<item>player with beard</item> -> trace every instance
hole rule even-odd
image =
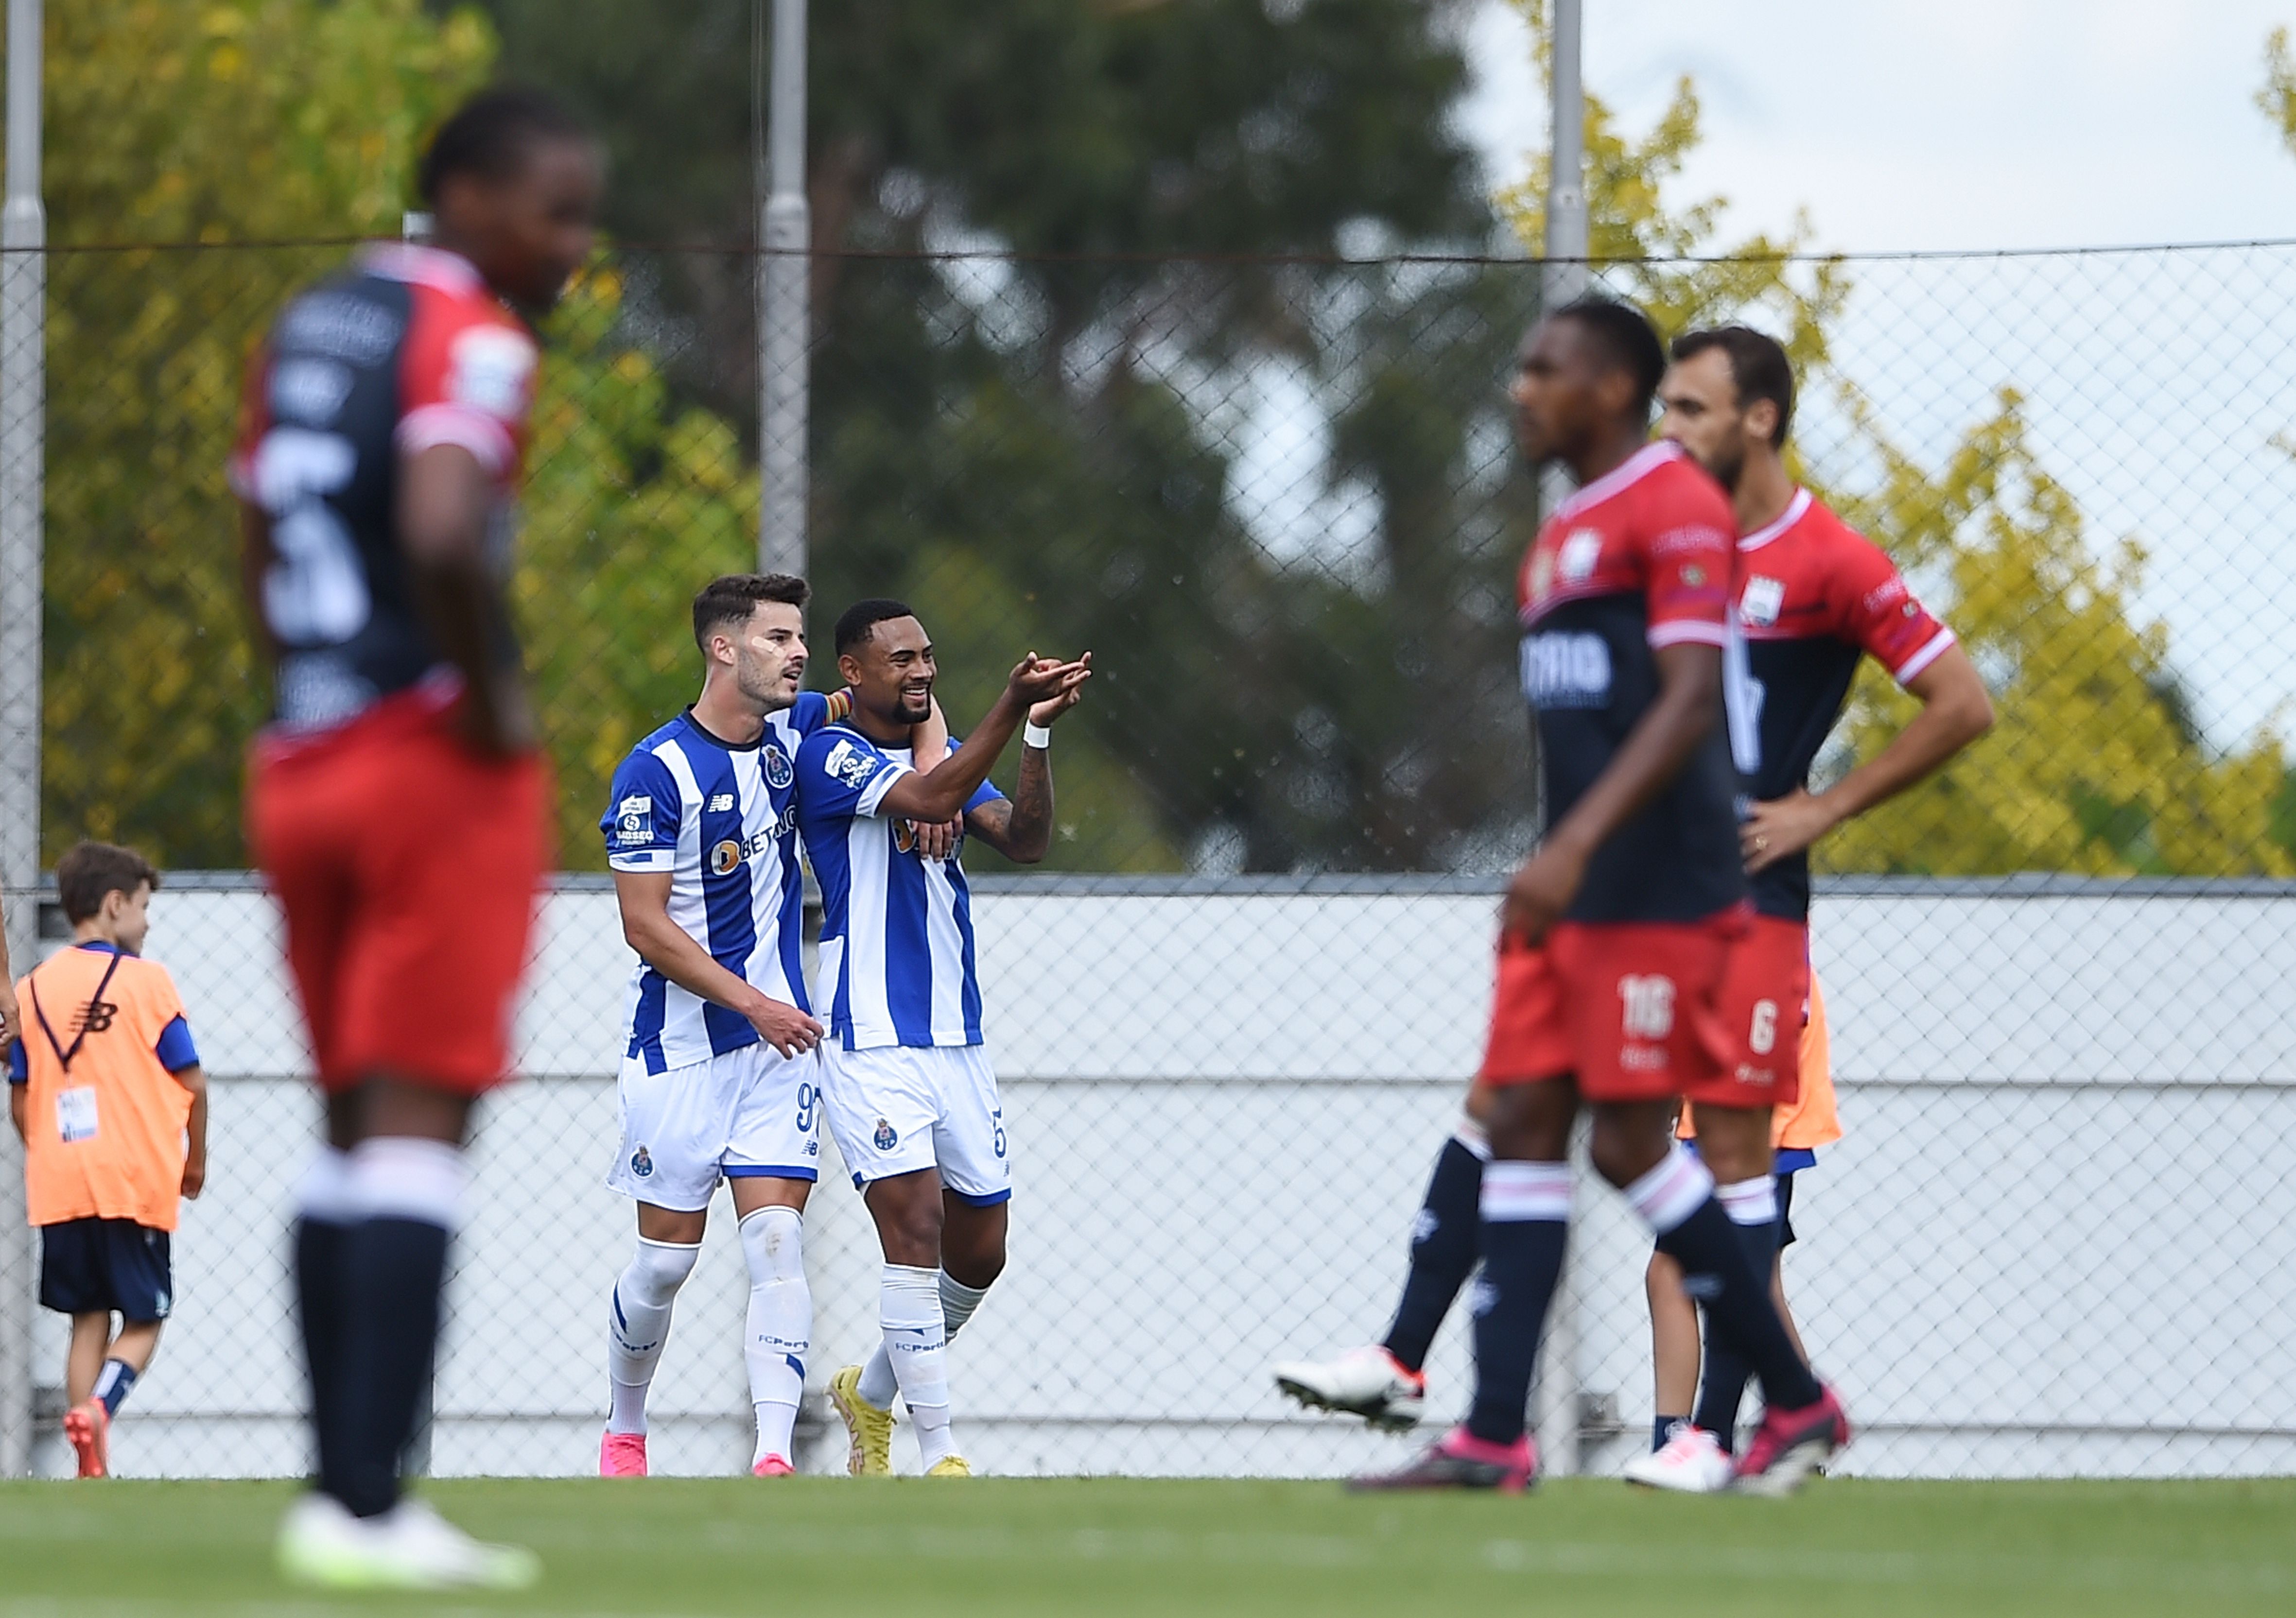
[[[630,983],[618,1097],[622,1133],[606,1182],[637,1203],[636,1251],[613,1286],[608,1320],[609,1413],[600,1452],[601,1476],[646,1475],[646,1398],[666,1341],[676,1294],[694,1268],[718,1182],[727,1181],[751,1287],[743,1344],[757,1432],[750,1469],[758,1476],[788,1475],[813,1316],[802,1258],[801,1215],[817,1173],[820,1072],[815,1050],[822,1029],[808,1004],[801,962],[802,894],[795,829],[793,764],[803,739],[850,712],[850,694],[801,691],[808,658],[802,612],[810,592],[803,580],[782,575],[735,575],[714,579],[693,600],[693,633],[704,660],[704,685],[692,706],[640,741],[616,772],[602,821],[625,936],[639,958]],[[947,734],[934,708],[917,727],[919,745],[939,750]],[[947,828],[926,829],[947,845]]]
[[[923,772],[907,743],[931,704],[937,670],[931,641],[908,606],[883,599],[860,601],[840,617],[835,637],[840,669],[854,693],[851,718],[808,737],[797,757],[797,821],[823,894],[819,983],[830,1025],[824,1051],[824,1100],[831,1133],[874,1222],[884,1260],[880,1295],[881,1349],[865,1364],[840,1369],[829,1390],[851,1438],[849,1469],[857,1476],[886,1473],[895,1393],[910,1411],[927,1476],[960,1479],[972,1474],[952,1430],[946,1344],[971,1316],[1004,1267],[1012,1178],[1004,1111],[985,1042],[969,888],[955,849],[940,858],[918,842],[914,822],[962,808],[964,830],[1020,864],[1042,860],[1053,833],[1052,724],[1080,699],[1091,654],[1066,665],[1026,658],[970,736]],[[988,769],[1025,720],[1024,747],[1012,799],[987,782]]]
[[[1660,390],[1662,432],[1730,490],[1738,535],[1735,604],[1747,660],[1731,691],[1731,719],[1753,800],[1740,833],[1756,913],[1748,937],[1732,957],[1720,1002],[1741,1091],[1787,1106],[1797,1099],[1802,1012],[1808,996],[1809,847],[1830,830],[1930,776],[1989,727],[1993,712],[1980,676],[1951,633],[1921,607],[1888,557],[1793,481],[1783,460],[1795,397],[1790,361],[1775,340],[1741,325],[1687,333],[1677,340]],[[1710,1321],[1702,1380],[1691,1423],[1628,1468],[1629,1480],[1670,1490],[1708,1491],[1730,1482],[1732,1437],[1748,1371],[1743,1354]],[[1700,1150],[1713,1169],[1722,1197],[1754,1248],[1774,1255],[1781,1221],[1774,1189],[1769,1107],[1728,1114],[1702,1104],[1695,1108]],[[1886,746],[1818,793],[1808,787],[1813,761],[1839,717],[1861,658],[1872,656],[1922,707]]]
[[[1355,1479],[1357,1488],[1524,1488],[1536,1470],[1525,1415],[1538,1340],[1563,1262],[1570,1194],[1569,1132],[1582,1100],[1592,1107],[1594,1165],[1634,1205],[1706,1301],[1710,1328],[1740,1346],[1763,1384],[1768,1414],[1738,1476],[1750,1491],[1785,1491],[1849,1438],[1841,1407],[1799,1356],[1768,1295],[1768,1262],[1757,1266],[1703,1164],[1673,1142],[1669,1127],[1681,1096],[1728,1111],[1743,1106],[1716,1012],[1732,944],[1744,929],[1746,882],[1738,854],[1734,772],[1721,717],[1734,525],[1724,494],[1672,444],[1649,442],[1650,409],[1666,356],[1647,320],[1622,304],[1588,298],[1554,311],[1525,339],[1512,393],[1526,460],[1563,462],[1580,486],[1544,524],[1521,573],[1521,676],[1538,728],[1549,825],[1506,891],[1491,1031],[1480,1075],[1490,1154],[1479,1192],[1482,1279],[1475,1302],[1476,1393],[1465,1422],[1399,1469]]]

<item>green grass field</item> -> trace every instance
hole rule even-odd
[[[533,1545],[546,1559],[544,1586],[522,1598],[317,1599],[279,1585],[269,1570],[269,1536],[291,1490],[277,1483],[12,1483],[0,1487],[0,1617],[524,1611],[563,1614],[703,1614],[791,1612],[967,1614],[1576,1613],[1802,1614],[2287,1614],[2296,1610],[2296,1481],[2177,1483],[1818,1483],[1793,1501],[1650,1497],[1610,1483],[1563,1482],[1526,1498],[1349,1497],[1324,1484],[1122,1481],[854,1482],[808,1479],[775,1484],[740,1481],[482,1481],[432,1484],[433,1500],[472,1530]]]

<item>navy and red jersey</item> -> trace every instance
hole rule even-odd
[[[1566,500],[1543,526],[1519,576],[1522,683],[1537,722],[1548,824],[1560,821],[1600,776],[1659,692],[1658,649],[1684,642],[1726,646],[1735,527],[1728,498],[1675,444],[1653,443]],[[1718,723],[1671,783],[1597,850],[1568,919],[1586,922],[1690,921],[1724,911],[1746,897],[1734,808],[1737,781],[1726,727]]]
[[[1767,802],[1804,788],[1816,756],[1839,717],[1861,656],[1871,654],[1902,686],[1953,645],[1955,637],[1920,605],[1887,555],[1808,494],[1799,489],[1779,519],[1739,539],[1737,616],[1745,643],[1749,676],[1731,691],[1734,723],[1742,730],[1749,720],[1759,740],[1758,764],[1746,760],[1753,797]],[[1759,913],[1803,922],[1808,914],[1810,883],[1806,853],[1768,866],[1751,879],[1754,902]]]
[[[393,244],[369,249],[342,273],[298,295],[283,312],[252,364],[230,478],[234,492],[269,518],[273,561],[262,583],[262,613],[280,651],[274,718],[283,732],[328,732],[401,691],[444,703],[457,689],[416,613],[397,533],[398,467],[402,457],[445,443],[465,447],[494,478],[497,499],[488,534],[489,562],[508,579],[511,503],[520,472],[537,358],[534,339],[463,257],[432,248]],[[499,625],[497,656],[516,658],[507,623]]]

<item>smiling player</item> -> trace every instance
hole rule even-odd
[[[615,773],[603,821],[625,936],[640,958],[630,982],[619,1096],[622,1135],[606,1181],[637,1202],[637,1250],[612,1288],[609,1321],[610,1413],[601,1447],[601,1476],[646,1475],[646,1397],[667,1337],[675,1296],[698,1260],[709,1205],[721,1178],[728,1181],[751,1287],[743,1344],[757,1428],[751,1470],[759,1476],[788,1475],[813,1316],[802,1258],[800,1215],[817,1174],[821,1025],[809,1012],[801,968],[801,882],[796,855],[793,767],[802,739],[849,709],[849,697],[800,691],[808,658],[801,617],[809,587],[787,575],[744,575],[716,578],[693,601],[692,631],[705,660],[703,690],[689,708],[639,742]],[[925,746],[944,746],[947,729],[930,708],[917,727]]]
[[[919,845],[914,827],[963,811],[964,829],[1017,863],[1040,861],[1050,844],[1054,801],[1048,726],[1079,699],[1090,655],[1064,665],[1026,658],[965,742],[922,773],[906,742],[930,706],[937,673],[932,647],[915,615],[901,602],[875,599],[849,608],[836,626],[840,669],[854,691],[851,719],[809,737],[798,756],[798,821],[824,895],[820,977],[831,1021],[824,1069],[830,1130],[875,1223],[885,1263],[880,1293],[881,1349],[866,1365],[841,1368],[829,1387],[852,1442],[849,1469],[857,1475],[886,1473],[894,1393],[909,1407],[928,1476],[970,1476],[952,1429],[945,1348],[1004,1268],[1011,1174],[1001,1103],[984,1044],[969,890],[955,849],[941,859]],[[1013,799],[987,783],[988,771],[1025,718],[1029,727]]]

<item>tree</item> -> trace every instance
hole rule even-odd
[[[2273,835],[2287,775],[2279,739],[2268,732],[2227,752],[2211,749],[2193,724],[2171,663],[2166,627],[2137,620],[2133,602],[2145,553],[2132,538],[2099,560],[2077,504],[2034,452],[2019,395],[2007,390],[1938,468],[1927,468],[1892,441],[1877,406],[1835,363],[1828,333],[1856,290],[1841,260],[1802,260],[1806,220],[1782,241],[1758,235],[1727,246],[1717,243],[1726,198],[1673,203],[1665,193],[1700,137],[1696,89],[1685,77],[1648,136],[1629,137],[1598,95],[1587,98],[1591,247],[1607,284],[1644,306],[1666,333],[1738,318],[1781,333],[1808,393],[1829,395],[1850,427],[1850,455],[1879,465],[1879,480],[1830,484],[1820,468],[1800,467],[1803,478],[1922,582],[1988,678],[2000,715],[1996,731],[1930,781],[1842,829],[1814,851],[1819,870],[1963,874],[2026,870],[2292,875],[2289,846]],[[1881,747],[1910,714],[1914,704],[1867,663],[1822,770],[1840,771]],[[1544,240],[1545,158],[1535,154],[1526,181],[1501,193],[1502,210],[1529,245]],[[2296,78],[2284,36],[2275,36],[2267,108],[2296,132]],[[1545,0],[1515,0],[1544,61],[1547,37]]]
[[[485,74],[492,37],[473,12],[433,20],[414,0],[227,0],[196,7],[139,0],[89,0],[46,9],[46,194],[50,211],[47,517],[43,826],[46,858],[82,836],[135,839],[166,865],[241,864],[238,821],[242,750],[264,706],[238,607],[235,515],[223,477],[249,347],[291,287],[342,257],[340,249],[111,249],[106,243],[218,241],[397,231],[415,137]]]
[[[810,70],[817,318],[812,475],[815,584],[825,604],[885,592],[918,601],[947,653],[945,695],[961,718],[1022,644],[1092,647],[1100,670],[1091,700],[1062,731],[1062,805],[1081,813],[1054,859],[1168,866],[1209,830],[1231,833],[1250,868],[1439,866],[1521,784],[1520,713],[1487,699],[1507,666],[1505,490],[1472,486],[1499,417],[1498,364],[1520,327],[1521,274],[1442,278],[1340,264],[1209,261],[1206,253],[1325,254],[1344,229],[1480,245],[1490,218],[1447,112],[1465,75],[1437,10],[1406,0],[1235,0],[1099,6],[1033,0],[1008,7],[868,4],[816,11]],[[597,0],[493,0],[508,68],[593,110],[616,156],[618,226],[631,236],[749,235],[749,8],[730,0],[681,0],[639,13]],[[1389,565],[1372,581],[1268,552],[1233,508],[1236,454],[1218,419],[1222,402],[1275,363],[1303,367],[1321,391],[1335,443],[1330,479],[1372,488]],[[667,309],[706,331],[707,366],[669,365],[677,385],[746,423],[755,381],[745,367],[751,313],[734,261],[684,254],[657,284]],[[900,254],[957,238],[1014,254],[964,273]],[[1432,386],[1448,390],[1414,440],[1381,403]],[[1383,336],[1339,312],[1372,309]]]

